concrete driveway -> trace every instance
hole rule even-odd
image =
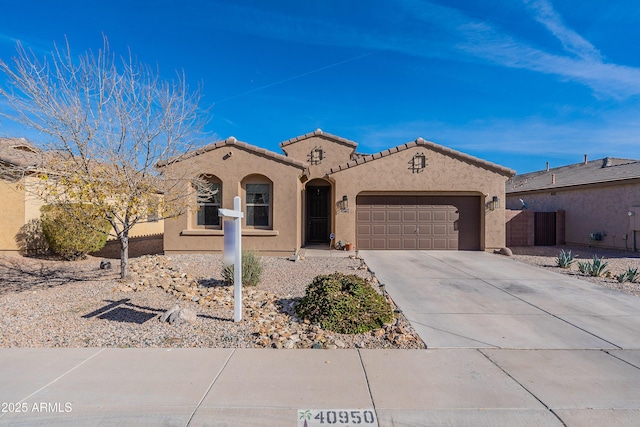
[[[524,264],[506,257],[480,252],[394,251],[360,251],[363,258],[434,354],[443,355],[445,359],[422,379],[429,384],[443,371],[449,382],[441,387],[445,396],[456,395],[463,400],[470,398],[466,388],[454,392],[452,384],[460,377],[451,367],[465,368],[483,383],[494,375],[489,368],[472,368],[464,358],[476,354],[512,380],[551,413],[564,426],[610,425],[635,426],[640,424],[640,299],[587,282]],[[552,425],[551,420],[534,418],[541,414],[517,410],[518,418],[512,425]],[[464,424],[459,411],[449,410],[446,424]],[[510,424],[493,413],[486,425]],[[419,412],[426,419],[432,419],[431,410]],[[414,378],[418,372],[411,369],[406,378]],[[425,365],[419,373],[431,368]]]
[[[424,251],[360,251],[361,255],[422,338],[429,348],[573,349],[640,349],[640,299],[584,281],[528,265],[506,257],[480,252]]]

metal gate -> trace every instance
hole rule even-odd
[[[537,246],[552,246],[556,245],[556,212],[535,212],[534,221],[534,244]]]

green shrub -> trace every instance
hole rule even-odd
[[[604,262],[604,257],[599,258],[595,254],[591,262],[579,262],[578,265],[579,271],[584,274],[589,276],[598,277],[602,275],[606,272],[607,262]]]
[[[259,282],[262,274],[263,268],[262,262],[259,255],[252,251],[242,251],[242,284],[245,286],[256,286]],[[223,281],[227,284],[234,284],[234,264],[224,267],[222,274],[223,276]]]
[[[574,257],[571,252],[571,250],[570,249],[567,253],[563,250],[561,250],[561,251],[557,258],[556,263],[558,267],[563,268],[568,268],[572,265],[574,261]]]
[[[46,205],[41,208],[41,221],[43,234],[51,250],[66,260],[84,259],[88,253],[103,249],[112,225],[104,218],[99,216],[90,205],[72,204],[66,205]]]
[[[317,276],[306,288],[305,295],[298,303],[295,308],[297,316],[319,325],[323,328],[339,333],[363,333],[382,327],[384,323],[389,323],[393,321],[393,311],[389,302],[374,290],[370,284],[360,277],[353,275],[345,275],[337,272],[333,274]]]

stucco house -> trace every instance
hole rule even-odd
[[[15,237],[27,230],[23,228],[30,220],[40,218],[41,201],[30,195],[28,188],[37,182],[33,177],[13,174],[13,168],[37,165],[39,157],[37,148],[27,140],[20,138],[0,138],[0,253],[15,253],[22,249],[20,245],[21,239]]]
[[[568,244],[586,245],[631,250],[637,250],[640,243],[640,160],[607,157],[607,158],[589,161],[586,155],[582,162],[559,167],[513,176],[506,184],[507,209],[521,211],[525,206],[527,211],[544,213],[551,212],[560,212],[558,228],[563,230],[562,242]],[[535,224],[531,223],[532,231]]]
[[[18,169],[40,166],[42,152],[39,148],[24,138],[0,138],[0,254],[26,253],[40,249],[44,238],[35,234],[36,228],[33,221],[40,219],[40,209],[43,204],[42,200],[35,195],[34,187],[38,185],[39,179],[34,173],[19,174],[12,173]],[[137,224],[130,231],[133,246],[150,246],[148,240],[159,239],[163,232],[164,220],[156,220]],[[113,244],[109,241],[108,246]]]
[[[409,249],[492,250],[505,246],[504,205],[506,180],[516,173],[512,170],[419,138],[414,141],[370,155],[356,153],[357,143],[319,130],[280,143],[283,154],[275,153],[231,138],[208,145],[161,166],[168,175],[185,162],[192,162],[216,191],[214,196],[198,202],[198,208],[182,216],[165,221],[164,253],[219,252],[223,251],[223,223],[218,216],[218,208],[232,208],[234,196],[241,196],[243,213],[243,247],[267,254],[290,254],[309,244],[329,244],[331,235],[335,236],[334,242],[350,243],[357,249]]]

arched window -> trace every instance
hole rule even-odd
[[[272,183],[268,178],[258,175],[254,175],[244,179],[243,184],[245,192],[245,223],[247,227],[262,228],[272,228]]]
[[[218,210],[221,206],[222,194],[222,184],[220,180],[214,176],[209,175],[200,177],[201,181],[197,194],[197,210],[195,214],[194,222],[197,227],[214,228],[220,228],[220,218],[218,215]]]

